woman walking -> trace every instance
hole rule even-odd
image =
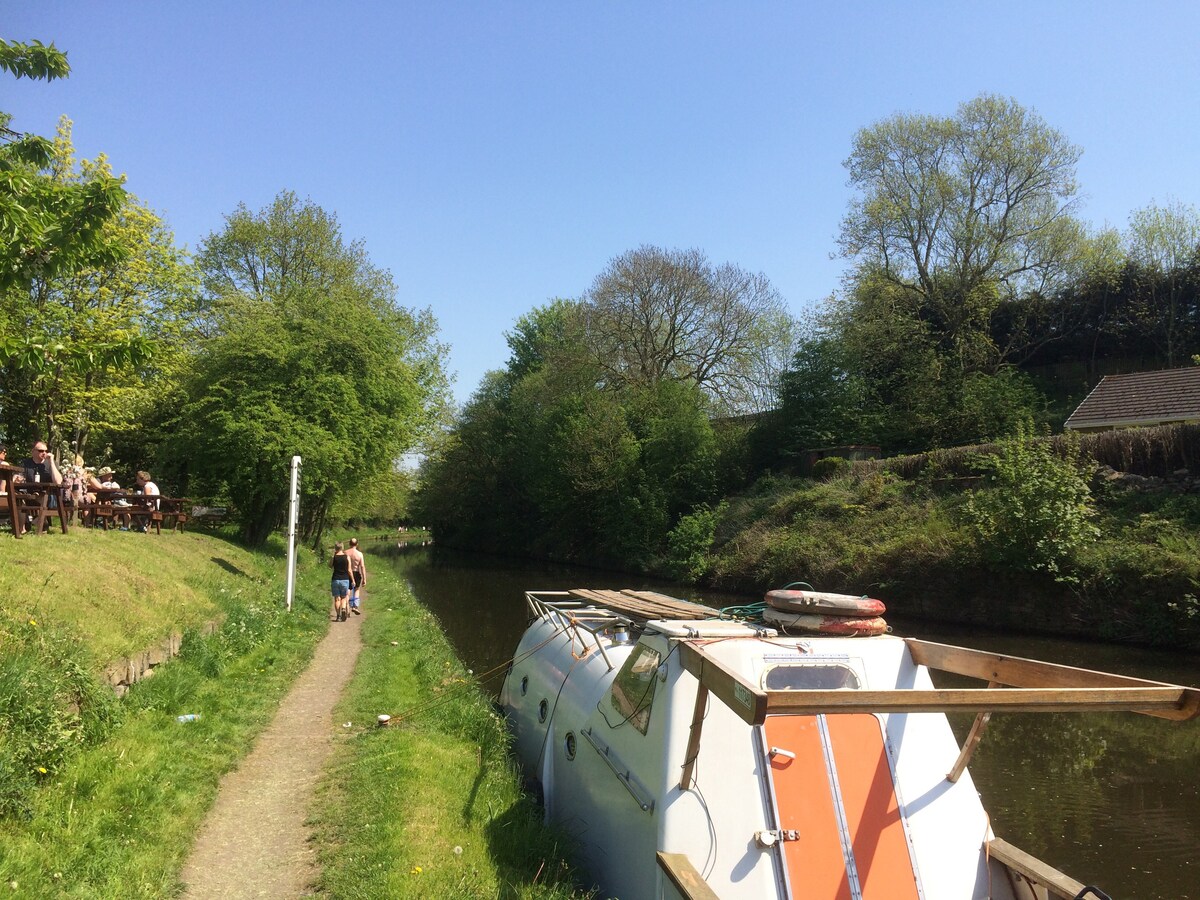
[[[348,617],[348,597],[350,592],[351,574],[351,559],[345,554],[343,542],[336,542],[335,551],[331,560],[332,571],[331,590],[333,602],[331,621],[345,621]]]

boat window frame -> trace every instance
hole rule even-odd
[[[760,685],[763,690],[769,691],[792,690],[862,690],[863,680],[858,671],[846,660],[819,658],[810,658],[775,662],[764,669],[760,678]],[[769,677],[778,669],[796,670],[807,669],[835,669],[845,673],[849,678],[843,677],[841,684],[831,685],[823,682],[818,684],[802,684],[772,685],[768,684]]]
[[[656,685],[663,656],[659,650],[644,643],[639,643],[633,649],[614,678],[608,691],[611,708],[621,716],[622,723],[627,722],[643,735],[647,734],[656,691]],[[626,686],[635,686],[641,689],[635,705],[631,700],[634,695],[626,691]]]

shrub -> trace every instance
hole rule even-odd
[[[1022,424],[1015,435],[1001,442],[996,453],[982,458],[979,463],[988,474],[989,487],[970,494],[964,508],[967,520],[979,543],[985,559],[1020,570],[1046,572],[1063,581],[1071,580],[1064,571],[1079,549],[1100,536],[1092,520],[1095,514],[1089,483],[1089,475],[1079,463],[1079,437],[1069,434],[1059,443],[1064,456],[1057,455],[1049,439],[1036,439],[1029,424]]]
[[[849,461],[840,457],[830,456],[816,460],[811,467],[811,474],[814,479],[825,481],[835,478],[847,472],[850,467]]]
[[[668,551],[667,566],[673,575],[691,581],[696,581],[708,570],[710,561],[709,554],[715,535],[717,524],[725,511],[727,505],[723,503],[714,509],[704,505],[698,507],[690,514],[682,517],[667,537]]]

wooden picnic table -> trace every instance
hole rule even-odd
[[[12,525],[14,537],[21,538],[26,530],[31,530],[35,536],[42,532],[47,519],[57,514],[62,532],[66,535],[68,528],[65,485],[48,482],[15,482],[15,476],[24,476],[24,468],[5,463],[0,465],[4,479],[7,483],[7,507]],[[26,518],[32,519],[28,529]]]

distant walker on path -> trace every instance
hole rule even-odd
[[[345,621],[348,617],[348,597],[350,592],[351,576],[351,566],[350,557],[345,553],[343,542],[336,542],[335,551],[331,560],[332,574],[331,584],[332,602],[332,621]]]
[[[355,615],[361,615],[361,601],[360,590],[365,584],[367,576],[364,555],[359,548],[357,538],[351,538],[347,554],[351,562],[351,587],[349,605]]]

